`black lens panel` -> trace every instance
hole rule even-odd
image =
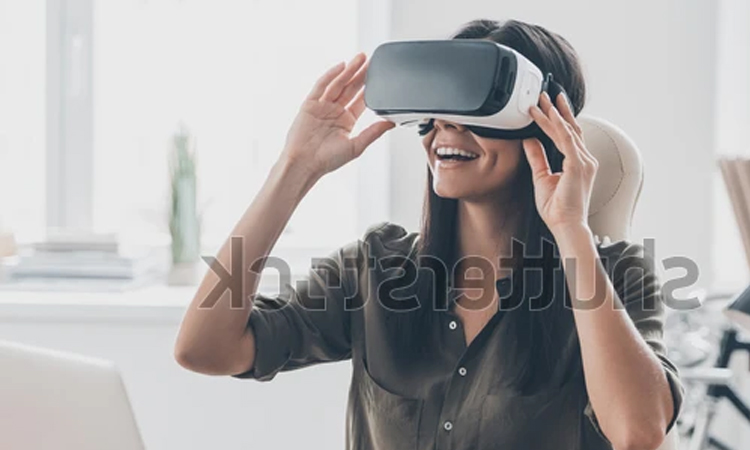
[[[508,50],[494,42],[483,40],[446,40],[440,41],[418,41],[392,42],[383,44],[376,49],[369,63],[365,91],[365,104],[378,114],[392,114],[410,112],[430,112],[448,114],[477,115],[491,115],[503,108],[510,97],[516,71],[515,56]]]

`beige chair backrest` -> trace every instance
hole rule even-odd
[[[632,219],[643,182],[643,166],[640,153],[635,144],[622,130],[612,124],[601,119],[581,114],[577,119],[583,129],[586,146],[600,164],[594,184],[589,210],[589,225],[594,233],[601,238],[608,236],[613,241],[629,239]]]
[[[582,114],[577,118],[584,132],[584,140],[588,149],[600,163],[594,183],[590,205],[588,222],[591,229],[599,238],[609,237],[612,242],[630,239],[632,218],[642,188],[644,177],[643,165],[640,153],[634,142],[619,128],[605,120]],[[679,446],[678,430],[674,426],[658,450],[677,450]]]

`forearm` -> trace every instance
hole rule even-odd
[[[250,369],[254,358],[255,349],[253,337],[246,327],[251,308],[251,299],[257,290],[262,266],[256,266],[250,271],[250,265],[260,258],[268,256],[300,201],[319,177],[305,171],[303,165],[291,163],[287,158],[281,158],[273,167],[262,187],[216,255],[214,264],[232,273],[232,260],[241,256],[232,252],[232,239],[239,239],[242,262],[241,275],[231,273],[235,292],[225,288],[226,284],[213,268],[207,271],[184,317],[177,340],[175,352],[178,361],[189,369],[212,374],[231,374]],[[230,298],[231,294],[241,295],[241,299]]]
[[[574,316],[580,342],[587,389],[591,403],[601,427],[613,442],[620,443],[622,448],[649,448],[652,442],[659,440],[673,414],[673,406],[670,388],[662,365],[631,321],[600,260],[590,228],[578,226],[555,233],[574,309]]]

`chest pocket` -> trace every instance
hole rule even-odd
[[[354,369],[361,409],[358,413],[359,426],[355,428],[362,434],[354,441],[365,441],[369,443],[364,448],[390,450],[414,450],[418,445],[418,431],[423,405],[423,400],[401,396],[385,388],[372,377],[363,363]]]
[[[567,382],[562,388],[546,389],[531,395],[520,395],[509,390],[488,395],[482,403],[479,436],[479,450],[487,450],[499,448],[527,448],[537,450],[579,450],[580,446],[580,431],[582,412],[580,393],[580,386],[574,382]]]

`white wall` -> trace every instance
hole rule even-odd
[[[505,19],[512,18],[538,23],[564,36],[579,52],[587,76],[588,100],[584,112],[604,118],[623,128],[639,146],[644,158],[646,178],[633,226],[634,240],[655,237],[657,258],[680,255],[694,258],[702,269],[701,285],[710,285],[712,223],[710,218],[714,134],[713,108],[716,100],[714,64],[715,58],[717,4],[711,0],[693,0],[606,2],[591,0],[569,0],[554,2],[548,0],[504,1],[466,0],[459,2],[444,0],[411,0],[395,2],[393,14],[393,39],[445,38],[464,22],[477,18]],[[423,152],[414,130],[396,130],[392,138],[392,166],[394,181],[391,200],[394,220],[414,230],[418,227],[426,173]]]

